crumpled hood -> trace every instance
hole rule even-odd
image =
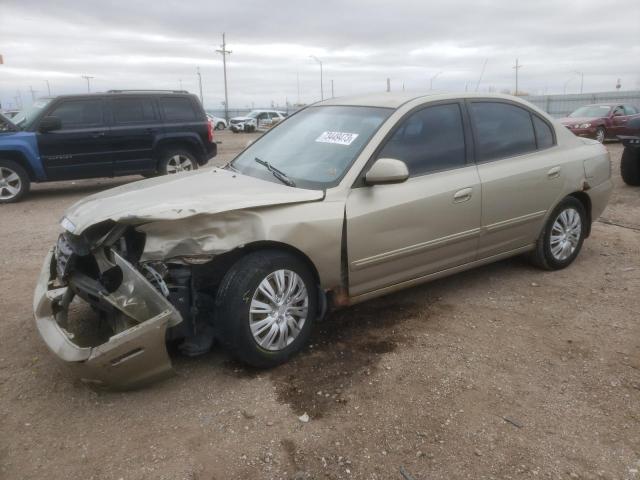
[[[231,121],[240,121],[245,122],[250,121],[255,119],[252,117],[234,117],[229,120]]]
[[[85,198],[76,203],[66,211],[65,216],[75,227],[72,233],[79,234],[90,226],[106,220],[112,220],[125,223],[138,224],[161,220],[175,220],[203,214],[212,214],[255,207],[321,200],[325,196],[322,191],[296,188],[247,176],[228,170],[217,168],[207,168],[199,171],[162,176],[132,183],[111,189]]]

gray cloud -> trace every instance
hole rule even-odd
[[[0,68],[0,100],[6,105],[19,95],[27,105],[30,100],[29,86],[46,95],[46,79],[55,93],[83,92],[87,87],[80,75],[94,75],[93,89],[126,88],[176,88],[180,86],[197,93],[196,65],[202,68],[206,107],[218,108],[223,97],[221,57],[215,53],[224,30],[232,53],[229,65],[230,105],[239,107],[298,100],[297,77],[300,81],[300,99],[306,103],[319,98],[318,65],[308,57],[313,53],[325,61],[325,96],[330,93],[330,80],[334,80],[336,96],[384,89],[387,76],[391,78],[393,89],[423,90],[429,88],[429,78],[442,71],[432,84],[438,89],[455,90],[475,87],[485,57],[488,61],[481,89],[514,89],[513,62],[517,56],[524,66],[520,71],[520,89],[534,93],[576,92],[580,82],[574,71],[585,72],[585,91],[611,90],[619,77],[624,89],[640,89],[640,30],[636,27],[640,14],[640,3],[614,0],[606,3],[590,0],[518,2],[503,0],[433,2],[333,1],[316,2],[252,1],[236,2],[120,1],[59,1],[0,0],[0,51],[6,62]]]

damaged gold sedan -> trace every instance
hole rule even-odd
[[[606,206],[612,187],[608,153],[601,144],[574,136],[540,110],[518,99],[499,95],[426,95],[384,94],[365,97],[329,100],[304,109],[269,131],[225,166],[141,181],[88,197],[68,209],[61,223],[64,230],[45,260],[35,294],[34,309],[38,331],[54,354],[73,368],[84,381],[117,388],[131,388],[162,378],[172,371],[165,343],[175,340],[186,356],[206,353],[216,340],[238,359],[253,366],[269,367],[282,363],[306,344],[313,324],[332,308],[345,306],[503,258],[527,253],[535,264],[546,269],[565,268],[576,258],[593,222]]]

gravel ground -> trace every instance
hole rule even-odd
[[[174,356],[177,376],[144,390],[126,393],[97,392],[74,380],[66,369],[55,362],[37,335],[32,319],[32,291],[45,253],[57,236],[59,219],[67,206],[84,196],[137,178],[38,184],[25,202],[0,208],[2,332],[0,336],[0,479],[402,479],[401,467],[415,480],[468,478],[472,479],[567,478],[640,479],[640,196],[640,189],[623,185],[617,172],[622,148],[617,144],[608,144],[614,163],[616,189],[603,221],[595,224],[579,258],[570,268],[559,272],[540,272],[518,258],[504,261],[415,288],[332,314],[313,334],[313,344],[291,362],[271,371],[254,371],[233,363],[218,349],[197,360]],[[252,137],[222,132],[219,162],[228,159]]]

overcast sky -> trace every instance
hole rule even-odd
[[[308,56],[315,55],[324,62],[324,96],[331,96],[331,79],[337,96],[384,90],[389,76],[393,90],[429,90],[455,90],[475,89],[485,61],[487,65],[479,89],[515,89],[514,61],[520,58],[519,89],[534,94],[580,92],[580,76],[574,72],[584,72],[584,92],[613,91],[619,78],[623,90],[640,90],[640,0],[540,0],[394,1],[315,1],[243,0],[208,1],[0,0],[0,53],[5,59],[0,68],[0,100],[6,109],[20,96],[25,106],[31,102],[30,86],[38,96],[47,95],[47,79],[53,94],[86,92],[87,85],[81,75],[95,76],[90,85],[94,92],[115,88],[185,89],[198,94],[197,66],[202,70],[205,108],[220,108],[224,99],[222,57],[216,52],[224,30],[231,53],[228,63],[229,103],[232,108],[315,101],[320,97],[319,65]]]

